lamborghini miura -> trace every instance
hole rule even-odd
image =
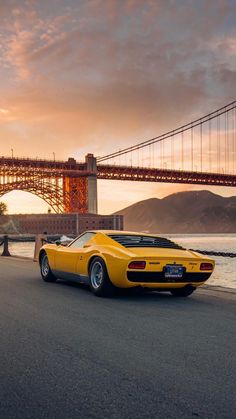
[[[82,234],[66,246],[59,244],[46,244],[40,249],[39,259],[41,275],[45,282],[54,282],[58,279],[70,280],[88,284],[95,295],[104,297],[112,295],[117,288],[124,288],[139,287],[162,291],[169,291],[175,296],[188,296],[208,279],[213,272],[215,264],[213,260],[193,251],[188,250],[168,239],[155,235],[121,231],[88,231]]]

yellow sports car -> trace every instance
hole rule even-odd
[[[214,261],[195,252],[187,250],[166,238],[155,235],[121,231],[102,231],[88,231],[79,236],[66,247],[59,244],[46,244],[40,249],[39,260],[42,278],[47,282],[55,282],[57,278],[77,281],[88,284],[95,295],[104,297],[112,295],[116,288],[128,288],[140,286],[144,288],[154,289],[162,291],[169,291],[176,296],[189,296],[198,286],[203,284],[212,274],[214,267]]]

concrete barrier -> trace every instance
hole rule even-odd
[[[47,240],[47,236],[46,233],[42,233],[44,234],[38,234],[35,238],[35,245],[34,254],[34,258],[33,260],[38,262],[40,249]]]

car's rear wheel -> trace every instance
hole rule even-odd
[[[115,290],[114,286],[111,282],[109,278],[107,270],[106,265],[102,258],[98,257],[97,257],[93,259],[89,269],[90,288],[95,295],[101,297],[109,297],[113,295]]]
[[[172,289],[171,291],[172,295],[179,297],[186,297],[190,295],[194,292],[196,288],[192,286],[185,286],[187,287]]]
[[[53,274],[50,268],[47,254],[44,252],[40,258],[40,270],[42,278],[45,282],[55,282],[57,279]]]

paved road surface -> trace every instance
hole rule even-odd
[[[15,418],[149,418],[236,418],[236,294],[199,290],[189,299],[177,299],[167,294],[149,293],[145,295],[129,294],[121,295],[109,300],[94,297],[86,288],[61,282],[56,284],[47,284],[40,280],[37,265],[30,261],[10,258],[0,258],[0,419]]]

